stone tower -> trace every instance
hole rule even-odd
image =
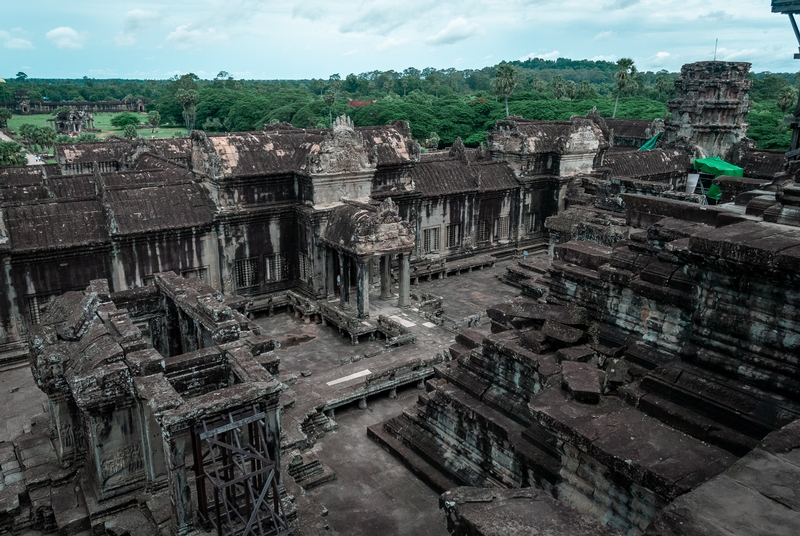
[[[707,61],[687,64],[682,67],[680,77],[675,81],[676,97],[668,103],[669,115],[665,128],[667,141],[688,145],[693,150],[695,157],[708,157],[717,156],[725,158],[731,147],[745,137],[748,125],[745,121],[750,105],[748,94],[753,82],[746,77],[752,64],[744,62]]]

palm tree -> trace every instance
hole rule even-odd
[[[0,128],[7,128],[7,121],[12,118],[12,113],[8,109],[4,107],[0,107]]]
[[[506,117],[509,117],[508,99],[509,95],[513,92],[517,81],[517,73],[513,66],[502,61],[495,70],[495,75],[492,81],[493,88],[496,93],[505,95],[505,105]]]
[[[175,97],[182,106],[183,108],[183,115],[188,133],[190,133],[194,126],[196,114],[195,104],[198,102],[199,98],[198,92],[192,89],[188,90],[184,89],[180,89],[176,92]]]
[[[329,109],[329,128],[332,127],[332,106],[334,105],[336,96],[334,90],[330,88],[323,94],[323,99],[326,105]]]
[[[616,62],[617,70],[614,74],[616,80],[617,94],[612,118],[615,118],[617,110],[620,94],[625,88],[629,87],[632,77],[636,74],[636,70],[633,59],[628,58],[622,58]]]
[[[785,86],[781,91],[778,98],[777,105],[784,115],[787,111],[793,105],[797,96],[796,89],[790,86]]]

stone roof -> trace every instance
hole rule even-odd
[[[17,166],[0,168],[0,204],[4,205],[29,203],[33,201],[57,198],[87,198],[95,195],[94,181],[92,175],[61,176],[58,166],[38,166]]]
[[[607,127],[613,130],[614,137],[635,138],[646,140],[653,136],[649,133],[648,129],[651,129],[653,122],[648,120],[614,119],[604,119]]]
[[[519,184],[510,168],[502,162],[495,162],[467,163],[461,160],[447,159],[446,160],[422,161],[413,168],[411,177],[415,184],[416,191],[426,196],[450,195],[455,193],[504,190],[516,188]]]
[[[336,249],[358,257],[369,257],[380,254],[407,252],[414,247],[414,232],[409,223],[403,221],[399,216],[397,206],[388,198],[378,206],[373,206],[350,202],[336,208],[332,212],[322,240]]]
[[[735,150],[733,153],[732,163],[744,169],[744,175],[748,177],[760,179],[772,179],[776,173],[783,171],[786,161],[785,152],[781,151],[775,151],[751,149],[740,152]]]
[[[603,149],[607,149],[609,144],[600,126],[591,119],[576,116],[567,121],[544,121],[526,120],[514,117],[498,121],[489,136],[489,147],[493,153],[497,152],[521,154],[577,154],[596,153]]]
[[[209,145],[206,150],[212,151],[219,160],[221,174],[228,177],[239,177],[263,175],[285,174],[304,169],[306,158],[314,147],[318,148],[325,136],[319,131],[282,131],[280,132],[249,132],[207,136]],[[198,138],[195,134],[193,138],[197,144]]]
[[[408,122],[404,121],[394,121],[384,126],[362,127],[356,128],[356,132],[361,132],[368,149],[375,152],[378,166],[408,163],[419,159],[419,148],[416,142],[412,139]]]
[[[132,152],[132,143],[128,140],[115,139],[98,142],[55,144],[54,155],[60,165],[91,164],[94,162],[122,162],[126,156]]]
[[[606,156],[604,165],[611,169],[611,176],[619,178],[636,178],[642,180],[651,180],[656,177],[672,173],[687,172],[690,168],[690,160],[686,153],[678,149],[655,149],[647,151],[637,151],[610,153]]]
[[[197,132],[193,133],[194,153],[193,164],[196,170],[216,176],[233,177],[264,176],[296,172],[301,174],[342,171],[343,161],[333,161],[327,156],[343,154],[335,151],[347,145],[358,146],[354,152],[368,154],[371,166],[382,166],[406,164],[418,160],[419,146],[411,139],[408,123],[399,120],[384,126],[354,128],[348,118],[337,118],[333,130],[312,130],[282,127],[272,130],[212,135]],[[359,167],[364,169],[367,163],[363,162]]]
[[[20,252],[65,248],[79,245],[106,243],[109,237],[105,215],[101,202],[94,200],[83,201],[55,200],[51,202],[7,207],[3,210],[11,244],[14,250]]]
[[[0,169],[0,207],[5,226],[0,225],[0,243],[9,245],[15,252],[28,252],[109,242],[110,235],[124,235],[154,231],[211,225],[216,209],[206,189],[194,181],[194,175],[186,168],[154,155],[143,155],[137,164],[151,169],[109,172],[97,176],[93,174],[47,176],[41,166],[21,166]]]
[[[207,191],[199,184],[194,181],[194,175],[185,167],[175,164],[156,156],[143,155],[137,163],[143,167],[150,165],[151,169],[112,172],[101,174],[105,188],[103,200],[109,211],[112,234],[122,235],[169,229],[178,229],[206,225],[213,221],[215,207]]]

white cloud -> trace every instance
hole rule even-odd
[[[612,55],[599,55],[589,58],[592,61],[603,61],[616,62],[617,58],[616,56]]]
[[[156,13],[139,9],[134,9],[126,13],[124,19],[123,30],[117,33],[114,38],[116,45],[121,48],[132,46],[136,43],[138,33],[157,20]]]
[[[9,32],[0,30],[0,41],[2,41],[3,49],[20,50],[33,49],[35,48],[31,41],[17,35],[22,32],[18,29],[13,29],[11,33]]]
[[[593,37],[592,41],[602,41],[611,39],[613,36],[613,31],[608,31],[600,32]]]
[[[727,21],[733,18],[730,14],[722,10],[717,11],[712,11],[704,15],[700,16],[697,18],[712,21]]]
[[[660,51],[655,56],[655,58],[661,60],[669,58],[672,55],[668,52]]]
[[[114,42],[118,47],[123,48],[132,46],[136,44],[136,39],[133,34],[122,32],[120,32],[114,36]]]
[[[554,60],[561,56],[560,52],[558,50],[554,50],[548,53],[538,53],[534,52],[520,58],[520,61],[525,61],[525,60],[537,58],[545,60]]]
[[[190,25],[184,25],[178,27],[167,36],[165,41],[172,44],[179,49],[184,49],[193,48],[205,44],[227,41],[228,37],[226,33],[218,32],[213,28],[203,29],[200,28],[190,29]]]
[[[378,51],[383,51],[399,46],[405,45],[409,41],[406,39],[389,38],[384,41],[374,48]]]
[[[404,2],[399,2],[388,0],[375,0],[364,9],[352,5],[352,12],[364,12],[355,19],[344,21],[338,29],[343,33],[356,33],[361,32],[385,35],[413,19],[415,12],[415,6],[408,0]]]
[[[355,49],[348,51],[343,54],[345,56],[349,56],[357,54],[359,52],[358,49]]]
[[[624,9],[639,3],[641,0],[616,0],[608,6],[611,9]]]
[[[124,31],[128,33],[134,33],[147,27],[147,25],[157,20],[157,17],[156,13],[139,9],[134,9],[126,13],[124,19]]]
[[[54,29],[46,33],[46,38],[54,43],[59,49],[76,50],[83,47],[84,37],[71,27],[62,26]]]
[[[447,26],[436,34],[426,39],[426,43],[433,45],[444,45],[453,44],[483,33],[479,25],[469,22],[461,16],[449,22]]]

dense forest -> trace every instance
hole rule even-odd
[[[347,113],[360,126],[383,124],[396,119],[408,120],[415,138],[445,146],[460,136],[468,146],[478,146],[495,121],[506,116],[506,97],[509,114],[532,119],[562,120],[576,114],[584,115],[595,106],[603,116],[611,117],[618,101],[615,117],[641,119],[664,117],[667,101],[674,95],[673,82],[678,73],[637,71],[632,63],[622,77],[619,62],[536,58],[475,70],[409,68],[401,72],[379,71],[309,80],[237,80],[222,71],[213,80],[202,80],[190,73],[167,80],[97,80],[86,77],[78,80],[33,79],[22,73],[0,85],[0,101],[12,100],[16,91],[25,90],[30,99],[54,101],[152,99],[147,110],[159,112],[162,126],[183,126],[215,132],[254,130],[274,122],[287,122],[302,128],[326,128],[334,116]],[[797,93],[792,73],[760,73],[749,75],[755,80],[751,94],[750,134],[762,149],[787,149],[790,133],[782,119],[785,112],[793,108]],[[504,79],[497,73],[508,66]]]

